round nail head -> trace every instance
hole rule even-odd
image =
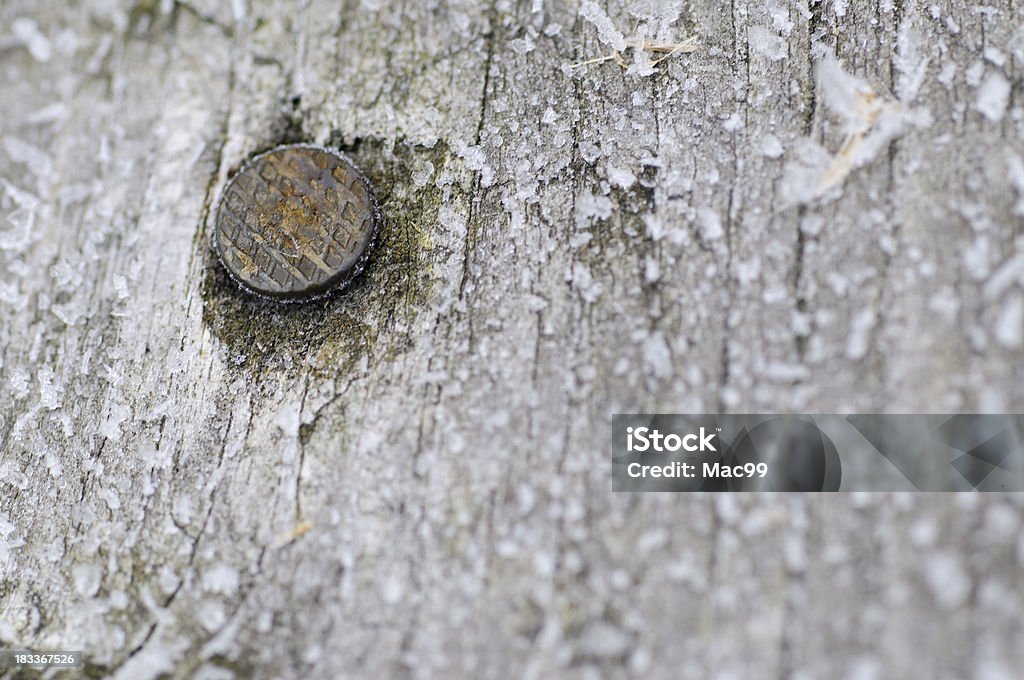
[[[276,147],[249,160],[225,187],[217,209],[213,248],[233,280],[251,293],[283,301],[301,301],[317,297],[343,286],[362,270],[381,218],[369,181],[341,152],[313,145],[295,144]]]

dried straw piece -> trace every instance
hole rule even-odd
[[[650,63],[654,67],[678,52],[687,53],[696,51],[699,38],[695,34],[678,43],[631,38],[626,40],[627,47],[643,51],[664,55]],[[611,54],[593,58],[571,65],[572,69],[580,68],[587,65],[604,63],[613,60],[625,69],[628,65],[619,51],[615,50]]]

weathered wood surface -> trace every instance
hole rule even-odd
[[[607,444],[613,411],[1020,411],[1024,406],[1024,107],[1024,12],[1018,0],[915,2],[611,2],[580,17],[577,2],[155,2],[16,0],[0,8],[0,310],[0,645],[86,649],[90,675],[124,678],[179,677],[1015,677],[1024,664],[1022,502],[1019,496],[881,495],[721,497],[611,494]],[[247,155],[295,139],[344,147],[377,184],[389,225],[367,273],[346,293],[306,307],[258,307],[230,287],[209,254],[210,209],[226,179]],[[610,53],[620,38],[597,26],[604,11],[623,36],[675,41],[698,34],[698,50],[673,54],[648,75],[608,62],[571,70],[569,64]],[[822,171],[863,119],[873,123],[844,182],[814,197]]]

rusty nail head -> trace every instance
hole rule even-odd
[[[370,184],[361,171],[341,152],[311,144],[293,144],[275,147],[250,159],[224,188],[217,210],[213,247],[232,279],[248,292],[282,301],[303,301],[321,296],[347,284],[364,266],[381,220],[380,212]]]

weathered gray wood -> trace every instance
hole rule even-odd
[[[607,444],[613,411],[1019,411],[1024,405],[1024,152],[1021,95],[1024,12],[1015,0],[919,2],[610,2],[600,8],[624,36],[673,41],[700,35],[697,51],[671,55],[646,77],[609,62],[568,68],[612,51],[575,2],[197,2],[77,3],[18,0],[0,5],[0,176],[4,181],[0,243],[0,645],[86,649],[90,675],[122,677],[336,677],[1014,677],[1024,665],[1022,500],[1017,496],[881,495],[725,497],[611,494]],[[230,287],[209,254],[210,208],[225,180],[248,154],[298,138],[345,147],[379,187],[389,225],[369,270],[346,294],[308,307],[256,307]],[[844,142],[843,105],[822,91],[848,81],[815,78],[814,61],[830,57],[870,85],[903,125],[839,185],[815,198],[809,190]]]

